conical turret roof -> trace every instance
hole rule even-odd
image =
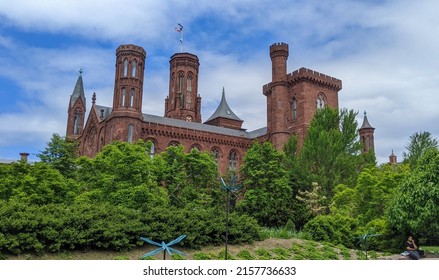
[[[364,116],[363,123],[360,129],[371,128],[373,128],[370,124],[367,118],[366,111],[364,111]]]
[[[71,107],[75,104],[78,99],[82,99],[84,106],[86,105],[85,98],[84,89],[82,77],[82,69],[78,72],[80,73],[78,78],[74,89],[72,95],[71,93],[70,101],[70,105]]]
[[[232,111],[227,103],[225,96],[225,91],[223,86],[222,97],[221,102],[216,110],[212,115],[206,122],[208,122],[214,119],[222,117],[222,118],[233,119],[231,120],[243,121]]]

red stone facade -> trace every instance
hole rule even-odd
[[[170,60],[169,94],[164,103],[164,117],[141,112],[142,105],[144,72],[146,53],[142,47],[131,45],[122,45],[116,51],[116,65],[113,104],[112,108],[97,105],[95,94],[92,99],[92,106],[88,119],[84,123],[85,105],[85,97],[82,86],[82,77],[80,76],[70,100],[66,138],[79,140],[79,154],[94,157],[105,145],[115,141],[135,142],[139,139],[150,140],[155,144],[150,154],[163,152],[170,145],[182,144],[186,151],[196,148],[202,151],[212,152],[217,160],[219,170],[222,174],[231,169],[239,169],[246,151],[254,141],[271,141],[279,151],[292,133],[298,135],[301,143],[316,109],[326,106],[338,108],[338,93],[342,86],[342,81],[306,68],[301,68],[291,73],[287,73],[288,44],[278,43],[270,46],[270,55],[272,62],[272,81],[263,86],[263,93],[267,98],[267,126],[250,132],[241,128],[242,121],[231,112],[225,100],[224,91],[221,106],[227,109],[225,114],[220,107],[207,122],[202,123],[201,114],[201,97],[198,91],[199,60],[196,55],[188,53],[178,53],[173,55]]]

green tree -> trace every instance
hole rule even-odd
[[[148,145],[141,141],[135,144],[123,142],[115,142],[104,147],[102,151],[97,154],[95,158],[82,157],[78,159],[78,172],[83,192],[77,199],[92,202],[109,202],[115,205],[120,205],[131,208],[140,209],[146,209],[152,207],[168,205],[168,195],[165,189],[158,185],[155,167],[148,153],[149,149]]]
[[[49,203],[67,203],[72,202],[77,193],[77,186],[73,180],[66,180],[59,171],[55,169],[47,163],[37,162],[32,165],[24,162],[19,162],[8,165],[4,165],[0,166],[0,199],[8,201],[16,201],[22,203],[42,205]]]
[[[283,161],[283,154],[277,151],[271,143],[266,142],[262,144],[255,143],[251,146],[244,157],[244,163],[241,169],[242,181],[245,189],[244,198],[237,204],[238,210],[256,218],[261,225],[272,227],[280,227],[285,225],[288,219],[292,217],[292,198],[293,193],[291,188],[288,184],[287,175]]]
[[[403,152],[403,161],[410,164],[414,168],[425,151],[430,148],[438,148],[438,144],[437,140],[432,137],[431,133],[423,131],[425,132],[417,132],[410,136],[409,141],[406,145],[407,152]]]
[[[401,234],[406,235],[410,233],[427,239],[431,242],[439,243],[439,150],[436,148],[430,148],[423,153],[420,158],[417,166],[402,184],[398,190],[394,200],[391,205],[388,213],[389,223],[401,232]]]
[[[177,146],[170,146],[163,152],[154,158],[155,173],[161,185],[165,187],[168,191],[171,204],[177,206],[181,207],[189,203],[194,204],[199,204],[218,205],[221,191],[219,187],[219,181],[217,177],[217,167],[215,161],[210,153],[202,152],[196,149],[192,149],[189,153],[185,153],[182,145]]]
[[[68,140],[64,137],[57,134],[53,134],[45,149],[41,153],[37,154],[41,161],[49,164],[53,167],[61,172],[65,176],[70,178],[73,177],[73,172],[75,169],[75,161],[77,157],[77,150],[78,142]]]
[[[301,153],[300,160],[303,167],[308,170],[309,182],[317,182],[322,187],[323,193],[327,198],[331,198],[333,194],[333,188],[340,183],[351,185],[355,184],[355,181],[363,160],[361,156],[361,144],[358,139],[356,116],[358,114],[351,110],[343,109],[339,111],[328,107],[317,111],[311,123],[306,136]]]

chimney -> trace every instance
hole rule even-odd
[[[21,153],[20,154],[20,160],[23,162],[27,162],[28,160],[29,153],[23,152]]]

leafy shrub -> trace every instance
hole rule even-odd
[[[307,223],[304,228],[304,231],[311,235],[312,239],[316,241],[325,241],[330,242],[334,244],[343,244],[348,247],[353,247],[355,239],[355,231],[357,227],[357,221],[354,219],[349,217],[336,214],[337,215],[319,215],[314,218]]]

